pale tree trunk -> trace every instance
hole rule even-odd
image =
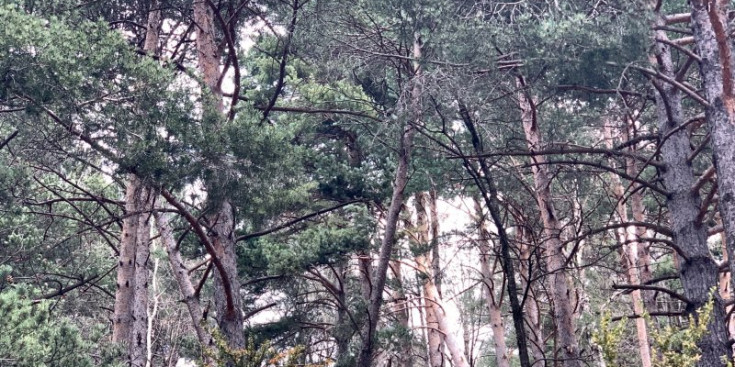
[[[637,245],[639,245],[637,229],[634,225],[625,228],[621,227],[617,229],[616,233],[620,244],[620,248],[619,252],[628,283],[632,285],[640,285],[640,279],[637,266],[638,262],[638,253]],[[642,317],[645,311],[643,302],[642,291],[638,289],[631,290],[631,300],[634,312],[636,316],[635,322],[639,353],[642,367],[652,367],[650,351],[650,347],[645,319]],[[624,202],[625,189],[619,175],[612,174],[611,177],[613,196],[617,200],[616,213],[621,223],[629,223],[628,209],[625,200]],[[612,149],[614,145],[613,137],[610,126],[606,124],[603,131],[609,147]]]
[[[205,365],[209,366],[213,365],[211,358],[215,355],[213,349],[214,341],[205,326],[206,320],[203,320],[203,311],[190,278],[188,270],[177,247],[169,221],[168,215],[157,211],[154,215],[156,220],[156,225],[163,245],[167,253],[172,272],[182,297],[182,300],[186,306],[192,321],[193,326],[203,352]]]
[[[433,310],[439,330],[444,337],[444,343],[449,351],[452,361],[454,367],[469,367],[465,347],[465,343],[458,331],[461,327],[458,315],[449,313],[448,307],[442,299],[434,282],[434,277],[431,265],[431,259],[424,253],[416,257],[417,269],[420,273],[423,281],[423,289],[425,298],[427,302],[427,306]],[[415,202],[417,218],[416,227],[416,241],[421,246],[425,246],[430,243],[429,232],[428,206],[429,204],[428,195],[424,192],[420,192],[415,195]]]
[[[653,83],[657,90],[657,112],[659,123],[659,135],[667,137],[660,148],[665,169],[662,173],[664,185],[669,192],[667,204],[674,241],[682,253],[677,255],[679,266],[679,273],[685,296],[690,302],[687,306],[687,312],[696,316],[695,310],[706,304],[710,298],[710,289],[718,285],[718,266],[712,258],[707,243],[707,229],[696,222],[702,203],[698,192],[691,191],[696,181],[688,158],[691,153],[690,142],[686,130],[679,127],[685,122],[681,104],[681,92],[670,84],[655,79]],[[700,367],[725,366],[722,357],[730,355],[725,324],[724,305],[719,295],[715,295],[715,303],[711,320],[707,332],[698,344],[702,352],[702,356],[698,363]],[[669,48],[664,42],[657,42],[655,46],[655,59],[659,70],[664,76],[675,78],[675,71]],[[655,32],[656,39],[668,40],[665,32],[660,30]],[[664,21],[660,15],[656,25],[663,25]]]
[[[437,206],[438,194],[436,190],[432,189],[429,193],[429,209],[431,225],[431,249],[432,253],[431,260],[432,269],[434,277],[434,282],[440,296],[442,293],[442,287],[441,289],[442,282],[440,258],[439,252],[440,242],[440,221]]]
[[[545,164],[546,160],[544,156],[532,156],[535,195],[544,227],[543,247],[547,270],[550,274],[550,293],[554,307],[554,322],[564,367],[577,367],[582,366],[573,318],[574,308],[570,296],[571,292],[567,279],[567,273],[565,269],[566,259],[563,252],[563,244],[560,238],[562,229],[557,217],[551,194],[551,177]],[[538,151],[543,149],[537,118],[535,104],[525,91],[518,92],[519,106],[521,110],[521,118],[529,151]],[[518,77],[518,88],[526,88],[522,77]]]
[[[442,333],[438,330],[439,326],[435,310],[424,300],[426,305],[425,322],[428,328],[427,333],[427,337],[429,356],[429,367],[444,367],[444,353],[443,355],[444,338]],[[434,284],[438,293],[441,297],[441,275],[439,247],[439,236],[440,230],[437,203],[437,192],[433,189],[430,193],[429,209],[431,228],[431,265]]]
[[[427,345],[428,367],[444,367],[443,340],[443,335],[439,330],[439,326],[434,309],[431,305],[431,303],[427,298],[422,284],[420,287],[421,301],[424,319],[424,326],[426,330]]]
[[[156,316],[157,316],[160,298],[158,286],[158,275],[159,261],[156,257],[154,260],[152,278],[151,276],[153,299],[153,304],[148,314],[148,318],[147,335],[146,339],[147,347],[146,353],[147,357],[146,362],[146,367],[152,367],[153,349],[153,328]]]
[[[407,296],[404,287],[401,262],[399,261],[392,261],[390,267],[392,273],[395,279],[396,289],[393,293],[393,312],[396,316],[398,323],[406,330],[410,329],[408,304]],[[403,367],[411,367],[412,365],[411,340],[402,340],[399,353],[397,357],[398,366]]]
[[[237,349],[245,347],[242,308],[242,301],[239,294],[240,286],[238,275],[234,235],[234,210],[229,199],[225,198],[211,199],[209,205],[212,212],[205,217],[210,229],[209,234],[215,253],[210,255],[219,257],[224,274],[219,270],[214,273],[214,295],[216,315],[219,327],[229,346]],[[211,112],[220,112],[224,121],[222,94],[218,82],[221,76],[218,51],[215,39],[215,30],[212,10],[208,1],[202,0],[194,1],[193,17],[197,31],[196,43],[198,66],[204,81],[212,95],[204,100],[210,103],[203,107]],[[210,193],[222,188],[212,187]]]
[[[479,199],[474,198],[475,214],[475,219],[479,236],[478,240],[480,253],[481,272],[485,298],[492,330],[494,345],[496,356],[496,367],[510,367],[510,361],[507,346],[505,340],[505,330],[501,307],[502,305],[502,287],[497,287],[499,292],[496,291],[494,276],[496,270],[497,258],[491,266],[491,255],[493,252],[493,247],[491,244],[491,237],[485,223],[485,217]]]
[[[639,284],[645,284],[653,279],[653,274],[651,265],[652,261],[650,253],[650,243],[643,241],[636,241],[635,256],[638,269]],[[643,195],[640,189],[640,184],[633,183],[629,197],[632,216],[633,221],[641,223],[646,222],[645,213],[645,208],[643,202]],[[625,156],[626,173],[633,178],[639,176],[639,162],[633,157]],[[656,311],[654,292],[643,292],[642,296],[644,305],[648,312]],[[627,142],[635,137],[635,122],[631,119],[627,119],[624,137]],[[641,226],[632,226],[633,234],[637,240],[646,236],[646,229]],[[637,153],[637,145],[630,145],[629,151],[632,153]]]

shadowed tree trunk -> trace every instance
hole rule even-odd
[[[410,117],[414,122],[405,121],[400,138],[398,152],[398,163],[392,188],[393,192],[389,209],[385,221],[386,225],[379,253],[377,266],[374,270],[371,279],[371,293],[367,312],[368,318],[363,333],[363,342],[358,361],[358,367],[370,367],[373,359],[375,333],[379,319],[379,313],[382,303],[387,271],[395,242],[396,229],[404,199],[404,193],[408,180],[408,174],[415,131],[413,123],[419,121],[421,107],[420,103],[421,93],[419,82],[420,70],[418,63],[415,63],[413,72],[412,87],[410,94]],[[412,58],[416,60],[421,59],[421,42],[416,34],[413,47]]]
[[[534,265],[532,255],[532,242],[527,229],[523,228],[523,224],[518,228],[516,237],[520,248],[520,265],[519,269],[523,280],[522,284],[524,288],[528,287],[528,297],[524,304],[524,317],[529,330],[529,346],[534,359],[533,364],[534,367],[546,367],[545,345],[546,343],[539,307],[539,297],[542,293],[539,285],[534,283],[532,278],[534,269],[537,268],[538,264]],[[541,278],[535,282],[543,281]],[[524,223],[524,221],[519,221],[519,223]]]
[[[718,267],[710,254],[707,242],[707,230],[697,219],[702,203],[698,192],[691,191],[696,180],[688,160],[691,150],[688,134],[685,129],[678,128],[685,122],[681,102],[681,91],[670,84],[657,80],[653,80],[657,92],[656,99],[659,130],[662,140],[660,151],[665,168],[662,173],[664,185],[669,192],[667,199],[667,206],[669,210],[669,219],[674,241],[682,253],[676,255],[679,263],[679,274],[685,295],[689,302],[686,308],[687,313],[696,315],[695,311],[707,303],[710,297],[710,289],[718,285]],[[697,364],[701,367],[725,366],[722,357],[730,355],[725,324],[724,306],[719,296],[715,294],[715,303],[712,317],[707,332],[698,344],[703,355]],[[667,77],[674,78],[676,74],[668,45],[662,42],[655,42],[655,61],[660,72]],[[656,40],[668,40],[665,31],[655,31]],[[656,25],[662,26],[665,22],[660,15]]]
[[[705,98],[709,102],[705,114],[711,138],[711,142],[716,170],[718,203],[726,239],[731,245],[726,247],[728,259],[735,259],[735,247],[731,244],[735,238],[735,143],[735,84],[734,61],[732,40],[728,14],[731,6],[728,1],[700,0],[689,1],[692,11],[691,21],[697,53],[701,58],[700,71],[703,83]],[[730,261],[730,289],[734,289],[735,261]]]
[[[524,324],[524,316],[523,307],[520,301],[518,289],[515,279],[515,267],[511,254],[511,245],[501,216],[499,195],[489,167],[483,158],[479,158],[477,166],[466,157],[463,157],[463,164],[467,173],[471,175],[474,182],[480,193],[498,233],[498,238],[500,245],[501,263],[506,280],[506,288],[512,315],[518,349],[519,360],[521,367],[530,367],[531,363],[529,358],[526,332]],[[474,154],[480,157],[484,152],[483,143],[475,125],[474,121],[466,105],[458,100],[459,114],[471,138]],[[455,147],[460,148],[455,142]]]

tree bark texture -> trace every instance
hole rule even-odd
[[[550,275],[550,294],[554,307],[554,322],[556,329],[558,342],[564,367],[577,367],[582,366],[573,318],[574,312],[574,306],[570,297],[571,291],[567,279],[567,273],[565,269],[566,259],[563,252],[563,243],[560,238],[562,227],[557,217],[551,192],[551,176],[545,163],[545,157],[540,155],[531,157],[533,165],[532,169],[535,193],[540,215],[544,228],[543,232],[544,236],[542,245],[547,269]],[[528,148],[531,152],[542,150],[543,145],[537,119],[537,113],[533,99],[522,89],[518,94],[519,106],[521,110],[521,117]],[[523,79],[519,75],[517,84],[519,88],[526,88]]]
[[[127,362],[129,366],[141,367],[146,365],[146,346],[148,301],[148,285],[149,271],[147,266],[149,257],[150,233],[149,219],[153,203],[153,190],[139,179],[136,174],[128,174],[125,201],[125,217],[123,221],[123,229],[117,275],[117,287],[115,301],[113,321],[113,341],[125,346],[127,354]]]
[[[125,346],[127,354],[127,362],[129,366],[142,367],[149,363],[148,356],[148,288],[149,274],[148,263],[150,252],[150,230],[149,219],[153,208],[154,190],[134,173],[129,173],[126,178],[125,213],[126,217],[123,221],[122,239],[120,245],[113,322],[113,340]],[[158,37],[158,29],[161,17],[160,10],[155,9],[157,3],[152,0],[146,23],[147,29],[144,47],[146,53],[153,54],[157,51]]]
[[[425,322],[428,329],[427,332],[429,367],[443,367],[445,363],[443,351],[444,347],[444,335],[438,330],[439,326],[435,309],[431,307],[427,300],[423,300],[426,305]],[[430,193],[429,209],[431,228],[431,266],[434,284],[440,297],[441,295],[440,257],[439,250],[439,235],[440,231],[437,204],[437,194],[435,190]],[[416,197],[417,202],[419,199],[419,193]]]
[[[709,251],[707,243],[707,229],[696,221],[702,203],[698,192],[692,192],[692,186],[696,181],[688,159],[691,152],[689,137],[685,129],[678,129],[685,122],[681,102],[681,92],[670,84],[655,80],[653,82],[658,92],[656,98],[659,133],[662,139],[661,153],[665,168],[662,174],[664,184],[669,192],[667,199],[670,225],[674,241],[684,254],[677,254],[679,265],[679,274],[684,290],[684,294],[689,301],[686,311],[696,315],[695,310],[702,307],[709,300],[711,288],[716,287],[718,283],[718,268]],[[724,305],[719,295],[715,295],[715,303],[712,317],[706,334],[698,344],[703,355],[697,364],[701,367],[725,366],[722,357],[730,355],[725,324]],[[655,57],[658,68],[662,74],[674,78],[675,72],[669,48],[664,42],[657,42],[655,46]],[[655,38],[661,40],[667,39],[664,31],[655,31]],[[659,16],[657,25],[663,24],[664,20]]]
[[[727,242],[732,243],[735,238],[735,77],[733,70],[735,59],[733,54],[728,15],[730,8],[728,1],[720,0],[690,0],[692,12],[691,21],[697,53],[701,58],[700,69],[705,97],[709,104],[704,113],[710,133],[717,180],[718,205]],[[731,245],[727,247],[728,259],[735,259],[735,248]],[[735,261],[730,261],[730,272],[735,275]],[[735,289],[731,283],[730,289]],[[735,281],[731,275],[731,282]]]

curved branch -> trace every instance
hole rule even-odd
[[[621,285],[613,284],[612,287],[613,289],[622,290],[649,290],[661,292],[667,294],[673,298],[677,299],[681,301],[686,304],[691,304],[691,301],[684,296],[669,289],[663,287],[648,285],[631,285],[627,284],[625,285]]]
[[[173,207],[177,209],[190,225],[197,236],[202,243],[212,259],[212,263],[222,275],[221,278],[223,287],[225,291],[228,312],[234,311],[233,292],[229,277],[225,276],[227,273],[221,261],[217,256],[216,252],[213,245],[196,218],[177,200],[173,197],[171,193],[164,189],[161,189],[161,194]]]

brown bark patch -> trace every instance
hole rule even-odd
[[[732,110],[733,102],[733,77],[731,67],[731,60],[732,56],[728,40],[728,36],[718,10],[717,0],[710,0],[707,6],[707,10],[717,43],[719,53],[720,63],[722,67],[723,81],[723,93],[725,98],[725,104],[729,110]]]

